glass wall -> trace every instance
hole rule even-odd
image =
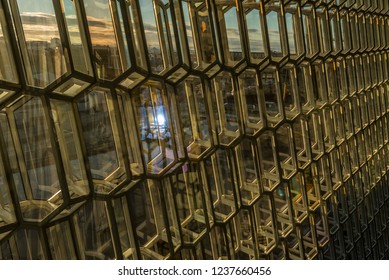
[[[365,0],[68,0],[1,0],[0,8],[0,259],[385,259],[389,257],[389,2]]]

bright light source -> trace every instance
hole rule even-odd
[[[157,121],[159,126],[161,126],[165,125],[166,120],[165,119],[164,115],[162,114],[158,114],[157,117]]]

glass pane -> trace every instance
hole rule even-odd
[[[58,206],[62,203],[62,198],[57,169],[52,143],[50,140],[47,116],[44,111],[41,99],[37,98],[28,99],[24,98],[17,104],[18,108],[14,112],[13,116],[15,120],[16,129],[20,145],[21,153],[17,149],[19,161],[23,169],[26,168],[26,173],[21,175],[26,177],[25,185],[24,191],[28,202],[21,201],[22,210],[26,219],[42,219]],[[33,202],[31,206],[30,205],[29,201]],[[19,193],[19,197],[23,196]]]
[[[119,1],[101,0],[85,0],[84,3],[88,21],[89,30],[93,47],[93,53],[94,61],[98,76],[101,79],[112,80],[116,78],[131,66],[128,55],[127,39],[123,35],[124,32],[121,18],[122,17],[120,8]]]
[[[84,33],[84,27],[80,18],[79,13],[79,3],[72,0],[61,0],[65,16],[65,21],[70,42],[70,49],[75,70],[92,76],[92,66],[90,60],[89,52],[88,52],[86,39]]]
[[[78,114],[79,112],[82,128],[84,141],[85,141],[90,170],[94,183],[95,191],[99,193],[108,193],[124,180],[125,180],[127,175],[121,162],[120,144],[117,141],[115,129],[117,127],[114,118],[110,113],[110,109],[112,105],[110,98],[110,94],[107,90],[100,88],[94,88],[92,91],[79,98],[77,102]]]
[[[0,53],[0,80],[7,81],[13,83],[19,83],[18,75],[16,72],[16,68],[14,63],[13,56],[9,39],[9,35],[7,29],[3,27],[5,27],[8,25],[6,21],[2,4],[0,4],[0,47],[2,51]],[[0,103],[2,100],[4,94],[0,89]]]
[[[17,28],[19,40],[21,44],[28,83],[33,86],[40,87],[45,87],[61,77],[69,70],[66,51],[64,49],[61,42],[61,38],[53,5],[52,0],[42,0],[38,6],[33,3],[27,3],[23,0],[16,0],[17,6],[11,2],[14,9],[15,21]]]

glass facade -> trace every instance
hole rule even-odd
[[[146,259],[389,259],[389,1],[372,0],[34,0],[0,0],[0,259]]]

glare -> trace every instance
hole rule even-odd
[[[165,119],[164,115],[163,114],[159,114],[158,113],[157,118],[158,125],[162,126],[165,125],[166,120]]]

